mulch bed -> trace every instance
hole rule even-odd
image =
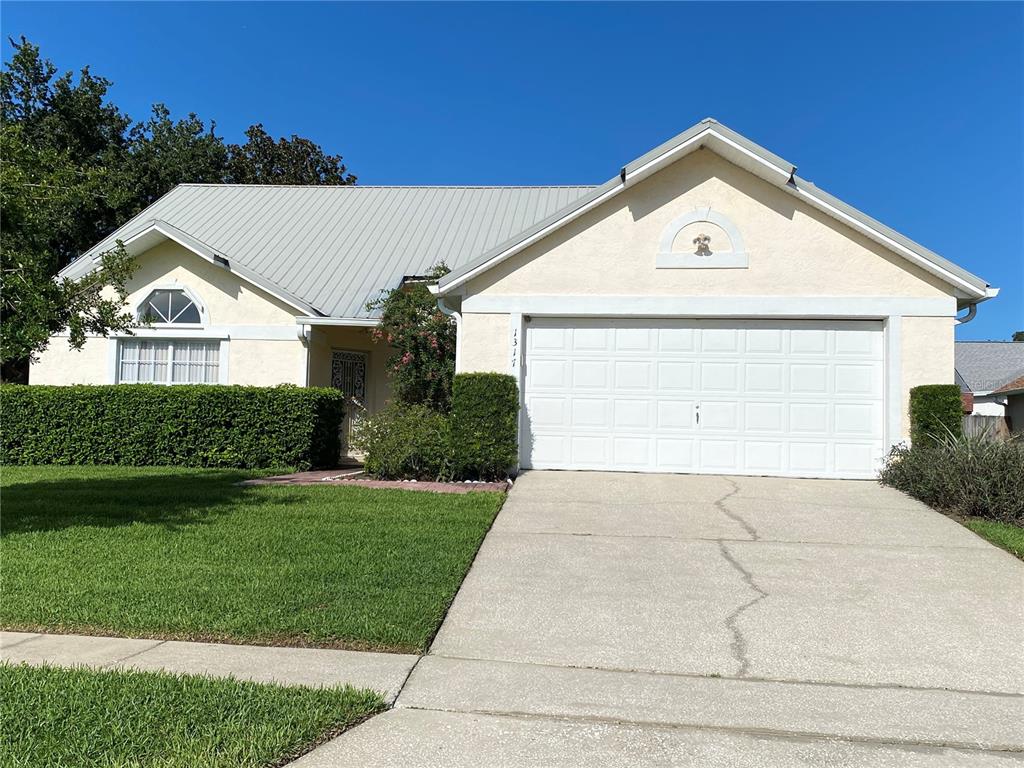
[[[241,482],[242,486],[271,485],[317,485],[321,484],[342,485],[371,488],[381,488],[444,493],[467,493],[475,491],[507,491],[511,485],[510,481],[496,482],[442,482],[420,481],[386,481],[370,478],[357,469],[337,469],[300,472],[283,475],[252,479]]]

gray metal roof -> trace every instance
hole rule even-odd
[[[964,341],[955,343],[955,371],[972,393],[984,393],[997,390],[1024,375],[1024,342],[988,341]]]
[[[383,289],[397,286],[404,276],[421,275],[443,259],[453,270],[592,190],[590,186],[526,187],[418,187],[209,185],[187,184],[178,186],[104,240],[65,271],[73,276],[89,267],[91,257],[151,227],[156,222],[168,224],[228,259],[233,270],[251,272],[327,316],[353,318],[370,317],[364,306]]]
[[[365,303],[410,275],[421,275],[443,259],[453,271],[439,282],[444,293],[548,233],[581,212],[684,153],[704,145],[917,262],[957,287],[958,295],[970,303],[994,296],[986,282],[794,175],[796,167],[709,117],[623,167],[619,174],[600,186],[530,187],[350,187],[226,185],[180,185],[61,272],[76,278],[92,267],[92,257],[111,247],[117,238],[126,241],[161,223],[161,232],[174,230],[209,253],[225,257],[233,270],[307,311],[333,317],[366,318]]]

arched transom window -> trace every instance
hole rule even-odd
[[[140,307],[139,314],[139,319],[150,323],[169,324],[198,324],[202,322],[200,309],[193,299],[182,289],[158,289],[152,291]]]

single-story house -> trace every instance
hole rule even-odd
[[[1014,432],[1024,431],[1024,342],[1000,341],[964,341],[955,343],[955,376],[965,400],[965,411],[976,416],[997,417],[1005,420],[1008,430]]]
[[[990,284],[799,178],[796,166],[709,118],[623,166],[600,187],[324,187],[179,185],[61,272],[76,279],[92,270],[99,254],[121,239],[140,262],[129,297],[133,310],[157,321],[133,334],[89,339],[81,352],[55,341],[31,368],[32,383],[198,382],[267,385],[282,383],[341,387],[374,411],[388,400],[387,350],[366,332],[378,321],[366,302],[443,260],[452,270],[434,288],[439,304],[458,324],[457,370],[508,372],[518,379],[522,398],[520,464],[528,468],[687,472],[854,478],[870,478],[888,447],[909,435],[908,392],[916,384],[954,382],[954,325],[998,292]]]

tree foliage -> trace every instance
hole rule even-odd
[[[0,129],[2,133],[2,228],[0,232],[2,313],[1,360],[6,364],[42,352],[54,332],[68,327],[72,346],[81,346],[87,334],[127,329],[131,321],[123,313],[125,282],[131,273],[131,261],[120,246],[102,258],[101,268],[79,283],[55,280],[58,271],[179,183],[245,183],[339,185],[356,183],[339,156],[327,154],[316,143],[298,136],[275,139],[259,124],[249,127],[243,144],[230,144],[195,113],[176,121],[165,105],[156,102],[148,119],[136,123],[107,98],[111,81],[93,74],[87,66],[77,73],[62,73],[25,37],[11,43],[16,51],[0,75]]]
[[[442,262],[420,281],[406,283],[389,291],[384,291],[379,298],[368,303],[368,310],[381,312],[380,324],[370,332],[376,342],[389,344],[395,351],[388,363],[394,393],[398,401],[410,405],[422,404],[441,412],[449,411],[455,366],[456,332],[452,319],[442,313],[427,286],[447,273],[449,269]]]
[[[276,141],[267,133],[261,124],[256,124],[246,130],[247,141],[241,145],[233,144],[228,146],[227,181],[240,184],[272,183],[298,185],[349,185],[355,183],[356,177],[348,173],[340,155],[328,155],[317,145],[310,140],[294,135],[289,139],[281,138]]]
[[[4,362],[28,358],[44,346],[50,335],[66,329],[72,346],[81,347],[88,333],[104,334],[114,330],[125,330],[133,326],[133,318],[123,311],[127,281],[135,265],[121,244],[101,255],[98,268],[82,280],[53,279],[60,265],[59,250],[54,244],[53,233],[73,229],[73,216],[93,198],[104,177],[102,169],[84,169],[74,163],[68,153],[27,144],[20,126],[4,124],[0,128],[0,208],[3,218],[3,231],[0,237],[0,348]]]

